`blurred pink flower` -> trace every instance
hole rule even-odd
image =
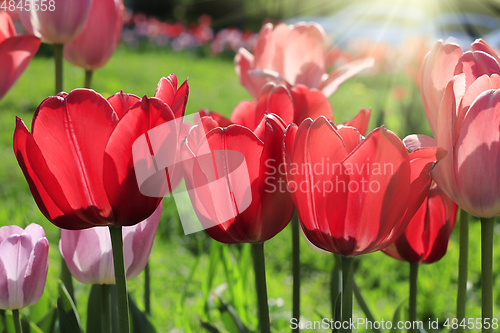
[[[81,67],[87,70],[95,70],[105,65],[112,55],[119,41],[123,25],[123,20],[124,6],[122,0],[99,0],[93,2],[88,20],[81,34],[76,39],[64,45],[64,56],[66,60],[74,65]]]
[[[61,238],[59,244],[60,251],[72,275],[79,281],[86,284],[115,284],[115,280],[111,240],[108,227],[95,227],[82,230],[73,230],[61,229]],[[150,217],[143,221],[133,226],[123,227],[123,242],[126,277],[129,281],[139,275],[146,265],[151,251],[162,211],[162,203],[158,207]]]

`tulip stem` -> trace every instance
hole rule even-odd
[[[110,286],[104,283],[101,287],[101,300],[102,308],[103,314],[102,312],[101,331],[103,333],[111,333],[112,331],[111,320],[111,315],[110,290]]]
[[[365,315],[368,321],[374,323],[377,321],[370,309],[363,296],[359,287],[356,283],[354,279],[353,280],[353,288],[354,296],[360,308],[361,308]],[[383,332],[380,328],[378,329],[374,327],[373,326],[372,331],[378,333],[383,333]]]
[[[117,296],[117,302],[118,324],[120,333],[129,333],[129,323],[128,300],[126,279],[124,261],[123,243],[122,232],[122,227],[109,226],[109,228],[111,237],[113,256]]]
[[[145,312],[149,315],[151,315],[150,298],[150,273],[149,260],[145,267],[145,277],[144,294]]]
[[[92,81],[93,71],[91,70],[85,70],[85,77],[84,88],[91,89],[91,85]]]
[[[417,320],[417,294],[418,290],[417,285],[419,263],[410,263],[410,267],[409,288],[410,288],[409,293],[409,321],[414,324]],[[410,332],[416,333],[418,332],[416,328],[412,328]]]
[[[330,296],[332,316],[335,320],[340,320],[340,318],[336,318],[337,311],[336,306],[337,299],[342,289],[342,260],[340,255],[333,253],[334,263],[331,273],[330,280]]]
[[[15,328],[15,332],[18,333],[22,333],[22,328],[20,319],[19,310],[17,309],[13,310],[12,311],[13,319]]]
[[[293,217],[291,222],[292,234],[292,265],[293,287],[293,301],[292,318],[295,318],[296,320],[300,320],[300,228],[297,211]],[[292,332],[299,332],[299,328],[297,324],[297,327]]]
[[[488,329],[486,329],[487,325],[486,322],[491,323],[493,316],[493,267],[492,269],[493,261],[493,238],[495,217],[491,218],[481,218],[481,270],[482,306],[482,313],[483,325],[482,332],[493,332],[492,325],[490,324]]]
[[[76,306],[76,300],[74,294],[74,289],[73,285],[72,276],[70,272],[64,259],[64,258],[61,257],[61,275],[60,273],[62,283],[63,283],[67,290],[69,295]]]
[[[63,44],[55,44],[53,45],[54,49],[55,71],[55,93],[56,95],[63,90]]]
[[[257,294],[258,306],[259,324],[260,328],[259,333],[270,333],[270,322],[268,302],[267,296],[266,277],[265,268],[264,245],[263,243],[252,243],[252,254],[254,267],[255,279]]]
[[[460,211],[459,243],[459,266],[458,281],[457,304],[457,316],[458,324],[465,320],[466,312],[467,285],[468,273],[468,256],[469,238],[469,214],[461,208]],[[458,333],[465,333],[465,328],[459,325],[456,331]]]
[[[350,324],[352,320],[353,292],[353,257],[342,256],[342,295],[342,332],[352,332]]]

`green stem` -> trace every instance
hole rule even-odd
[[[149,315],[151,315],[150,296],[151,291],[150,290],[150,271],[149,262],[148,262],[145,267],[145,277],[144,294],[145,312]]]
[[[354,295],[358,304],[366,316],[368,321],[374,323],[377,321],[374,316],[364,298],[362,294],[360,289],[356,283],[354,279],[353,280],[353,289]],[[379,333],[383,333],[381,329],[378,329],[374,327],[371,329],[375,332]]]
[[[293,287],[293,301],[292,318],[297,318],[295,319],[300,320],[300,228],[297,211],[293,217],[291,222],[292,234],[292,265]],[[300,332],[298,327],[292,331],[296,332]]]
[[[483,327],[481,332],[493,332],[491,325],[486,330],[484,323],[487,321],[491,323],[493,316],[493,248],[494,218],[481,218],[481,267],[482,309]]]
[[[56,95],[63,90],[63,44],[55,44],[53,45],[54,49],[55,71],[55,93]]]
[[[84,88],[91,89],[91,85],[92,81],[93,71],[91,70],[85,70],[85,79]]]
[[[75,304],[76,306],[76,300],[74,294],[74,290],[72,276],[66,264],[65,260],[61,256],[60,261],[61,259],[61,270],[60,277],[62,282],[66,288],[70,296]]]
[[[260,328],[259,333],[270,333],[270,323],[268,302],[267,295],[266,279],[265,268],[264,245],[263,243],[252,243],[252,254],[254,267],[256,288],[257,292],[258,306],[259,324]]]
[[[102,308],[103,314],[102,312],[101,331],[103,333],[111,333],[112,331],[111,321],[110,290],[110,286],[105,284],[101,286],[101,300]]]
[[[468,261],[469,253],[468,255],[469,239],[469,216],[467,212],[460,208],[459,245],[459,264],[458,281],[457,304],[457,319],[459,324],[465,319],[466,313],[467,283],[468,277]],[[456,331],[458,333],[464,333],[466,328],[459,326]]]
[[[410,286],[409,295],[409,320],[411,323],[415,323],[417,319],[417,294],[418,290],[417,287],[418,273],[419,263],[410,263],[410,273],[409,282]],[[416,333],[418,332],[416,328],[412,328],[411,332]]]
[[[15,332],[18,333],[22,333],[22,328],[19,314],[19,310],[17,309],[13,310],[12,311],[13,319],[15,328]]]
[[[129,333],[129,323],[128,300],[126,280],[123,249],[122,228],[121,226],[117,227],[111,226],[109,228],[111,237],[113,256],[117,296],[117,308],[119,329],[120,333]]]
[[[340,255],[333,253],[334,260],[334,264],[331,272],[330,283],[330,296],[332,316],[336,321],[342,319],[336,317],[336,307],[337,297],[338,297],[342,287],[342,260]]]
[[[352,319],[353,290],[353,257],[348,257],[342,256],[342,285],[343,289],[342,294],[342,328],[341,332],[353,332],[350,328],[350,323]]]

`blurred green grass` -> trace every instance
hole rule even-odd
[[[171,198],[165,198],[164,212],[150,260],[152,276],[152,306],[153,318],[159,332],[201,332],[200,320],[207,321],[222,329],[231,331],[227,312],[223,314],[217,309],[219,298],[213,290],[235,308],[244,323],[252,330],[256,330],[256,312],[252,268],[248,260],[249,245],[218,245],[202,233],[184,236],[175,204]],[[120,46],[108,65],[94,74],[93,88],[107,97],[120,90],[140,96],[153,96],[159,78],[175,72],[180,82],[189,76],[190,93],[186,113],[192,113],[203,107],[228,115],[239,101],[250,98],[249,94],[240,86],[232,62],[225,59],[208,57],[202,58],[192,54],[158,50],[134,53]],[[15,125],[15,116],[20,116],[30,128],[33,113],[44,98],[54,93],[54,79],[52,58],[36,57],[10,92],[0,102],[0,225],[18,224],[24,227],[33,221],[44,226],[51,245],[49,275],[45,291],[54,305],[57,297],[57,281],[59,274],[58,228],[49,223],[38,210],[12,151],[12,137]],[[348,81],[331,97],[336,123],[352,118],[362,107],[373,107],[369,130],[383,123],[401,137],[412,132],[429,133],[419,96],[409,79],[401,75],[380,74],[375,76],[359,76]],[[357,257],[355,278],[377,320],[392,320],[396,305],[408,295],[409,264],[394,260],[380,252]],[[454,316],[457,282],[458,236],[456,228],[450,241],[448,254],[437,264],[421,266],[419,273],[418,317],[422,321],[439,318],[441,323]],[[284,231],[265,244],[268,286],[274,332],[288,332],[291,313],[291,230],[287,227]],[[301,239],[302,315],[304,320],[319,320],[323,317],[331,317],[329,294],[329,282],[333,261],[332,255],[318,252]],[[471,289],[467,315],[472,318],[480,318],[480,224],[474,221],[471,225],[469,278]],[[84,78],[83,70],[65,63],[64,85],[66,92],[82,86]],[[76,282],[77,301],[82,322],[85,322],[86,299],[89,287]],[[143,274],[129,283],[129,289],[142,309]],[[500,317],[500,279],[495,279],[496,318]],[[500,267],[500,248],[496,245],[494,267]],[[395,86],[405,93],[400,96],[400,101],[394,98]],[[365,317],[355,302],[354,317]]]

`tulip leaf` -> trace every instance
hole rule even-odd
[[[6,311],[1,315],[2,319],[0,320],[1,324],[0,323],[1,328],[0,332],[5,333],[16,333],[13,316],[11,311]],[[36,324],[32,322],[21,316],[21,326],[24,333],[44,333]]]
[[[205,322],[201,320],[200,319],[200,324],[202,328],[203,328],[207,331],[213,333],[220,333],[220,331],[214,326],[209,323]]]
[[[36,323],[38,323],[43,319],[48,316],[51,311],[52,313],[52,309],[55,309],[55,304],[53,303],[51,298],[50,298],[48,293],[43,293],[43,294],[39,301],[33,305],[32,304],[29,308],[29,316],[30,320]],[[51,309],[48,312],[47,309]],[[36,325],[39,326],[40,328],[40,325]]]
[[[222,320],[227,331],[232,332],[244,333],[248,333],[249,329],[245,326],[236,312],[233,306],[227,303],[223,298],[219,297],[218,299],[219,303],[218,308],[220,312]]]
[[[341,306],[342,292],[339,292],[336,298],[335,302],[335,306],[333,310],[334,317],[334,321],[341,321]],[[335,329],[334,329],[331,331],[339,331]]]
[[[397,326],[397,325],[400,320],[401,315],[401,311],[404,305],[405,305],[408,298],[409,297],[405,297],[404,299],[399,302],[394,313],[392,323],[392,327],[390,331],[390,333],[395,333],[398,331]]]
[[[68,291],[61,281],[59,279],[59,297],[57,301],[57,305],[59,317],[59,321],[60,333],[76,333],[78,332],[83,333],[79,316],[74,303],[69,295]]]
[[[92,285],[89,295],[87,310],[87,323],[86,328],[87,332],[101,333],[102,325],[101,326],[102,318],[102,289],[101,285],[96,284]]]
[[[55,331],[55,326],[57,319],[57,309],[54,307],[49,310],[44,317],[37,322],[37,326],[45,333],[54,333]]]
[[[157,331],[152,321],[150,316],[145,313],[141,312],[134,300],[129,293],[128,299],[129,297],[129,304],[131,324],[131,333],[156,333]]]

